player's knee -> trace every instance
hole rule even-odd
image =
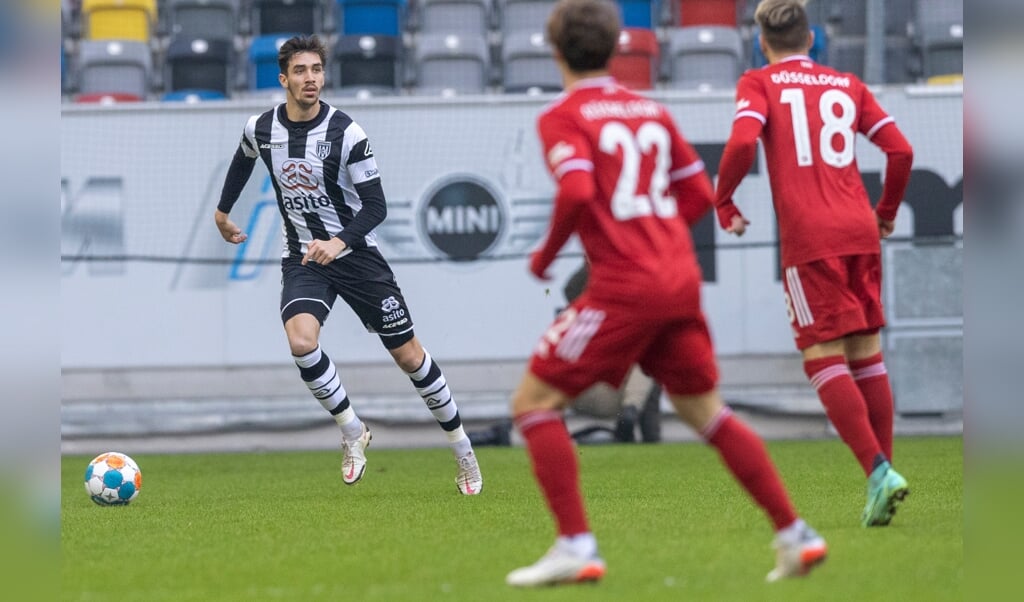
[[[303,356],[315,350],[318,344],[316,335],[312,333],[300,332],[290,332],[288,335],[288,342],[293,356]]]
[[[405,372],[414,372],[420,368],[425,357],[424,351],[422,347],[415,338],[414,338],[397,348],[389,350],[396,364]]]

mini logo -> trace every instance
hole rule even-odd
[[[329,155],[331,151],[331,141],[326,141],[321,140],[317,141],[316,148],[316,154],[318,158],[322,160],[326,159]]]
[[[740,99],[737,103],[737,111],[740,111],[750,106],[750,101],[744,98]]]
[[[508,218],[504,204],[500,202],[495,188],[486,180],[470,174],[460,174],[444,178],[429,189],[420,202],[418,213],[418,225],[426,241],[438,253],[452,261],[473,261],[496,246],[507,226]]]
[[[392,312],[398,309],[400,306],[399,302],[393,296],[389,296],[389,297],[382,300],[381,305],[381,310],[384,312]]]
[[[313,168],[311,164],[304,160],[287,160],[282,164],[281,173],[278,179],[281,185],[285,188],[292,190],[302,189],[305,190],[317,190],[319,186],[318,178],[314,174]]]

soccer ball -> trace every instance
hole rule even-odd
[[[122,453],[116,452],[107,452],[96,457],[89,464],[85,472],[84,487],[94,503],[105,506],[126,505],[138,496],[142,483],[142,475],[137,463],[130,457]]]

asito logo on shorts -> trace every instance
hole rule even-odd
[[[399,302],[395,298],[394,296],[390,296],[382,300],[381,305],[381,310],[384,312],[391,312],[399,308],[400,306]]]

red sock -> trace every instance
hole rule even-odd
[[[830,356],[803,362],[805,371],[816,390],[828,417],[842,439],[852,451],[861,465],[866,475],[871,475],[877,457],[883,453],[870,423],[866,403],[852,376],[843,356]]]
[[[893,430],[894,408],[893,395],[882,354],[879,353],[873,356],[858,360],[848,361],[854,379],[866,402],[869,420],[873,431],[883,452],[891,463],[893,458]]]
[[[761,438],[727,408],[723,409],[701,433],[709,444],[715,447],[723,461],[734,476],[769,517],[777,530],[790,526],[797,518],[784,486],[769,456]]]
[[[580,491],[578,462],[571,438],[558,412],[538,410],[515,416],[514,421],[524,438],[532,463],[535,476],[551,511],[555,518],[559,536],[570,536],[590,532]]]

